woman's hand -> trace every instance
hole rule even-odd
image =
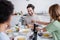
[[[48,31],[45,29],[47,28],[40,29],[42,28],[36,27],[37,32],[38,31],[42,31],[41,30],[44,32]]]

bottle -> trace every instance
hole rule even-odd
[[[17,23],[15,27],[17,33],[18,31],[19,33],[19,28]]]
[[[38,27],[38,25],[34,24],[34,31],[33,29],[34,35],[33,33],[34,37],[33,40],[37,40],[37,32],[36,27]]]

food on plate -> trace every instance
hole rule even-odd
[[[21,37],[17,38],[17,40],[25,40],[25,38],[24,37]]]
[[[50,35],[46,33],[44,34],[43,35],[43,36],[48,38]]]
[[[9,29],[5,32],[10,33],[14,32],[13,31],[12,29]]]
[[[24,28],[23,33],[28,33],[29,31],[29,29],[25,29]]]

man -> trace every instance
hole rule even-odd
[[[47,22],[41,22],[36,14],[35,15],[34,9],[35,9],[34,5],[30,4],[29,3],[27,7],[28,15],[25,19],[25,23],[28,25],[29,24],[35,24],[36,23],[46,25],[49,23]]]

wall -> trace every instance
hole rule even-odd
[[[20,12],[22,9],[23,13],[26,13],[27,12],[26,7],[30,2],[32,4],[35,5],[35,12],[39,12],[37,13],[42,12],[48,12],[48,10],[49,6],[55,3],[56,3],[60,4],[60,0],[28,0],[30,1],[22,0],[9,0],[12,1],[13,5],[14,3],[15,8],[14,12]]]

